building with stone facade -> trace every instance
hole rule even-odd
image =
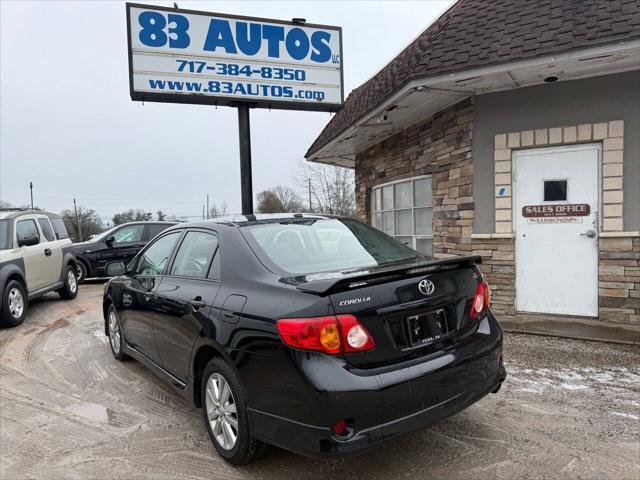
[[[373,77],[350,93],[342,110],[333,117],[306,154],[306,160],[355,168],[357,213],[364,220],[422,252],[438,257],[479,254],[483,260],[482,270],[492,288],[492,308],[509,329],[634,342],[640,342],[640,4],[635,0],[557,0],[460,0]]]

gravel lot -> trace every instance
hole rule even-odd
[[[506,334],[504,355],[509,375],[501,391],[482,400],[465,411],[433,427],[405,437],[359,456],[333,461],[310,460],[275,448],[259,463],[243,468],[230,467],[217,457],[207,435],[199,411],[176,396],[170,388],[136,362],[119,363],[113,359],[102,331],[101,302],[102,284],[84,285],[77,300],[65,303],[54,294],[32,304],[26,323],[15,329],[0,330],[0,477],[4,480],[28,478],[100,479],[115,478],[211,478],[230,479],[333,478],[344,475],[353,478],[480,478],[583,478],[640,479],[640,347],[511,334]]]

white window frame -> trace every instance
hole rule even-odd
[[[411,237],[411,242],[410,247],[417,250],[417,240],[422,239],[428,239],[432,241],[432,250],[433,248],[433,224],[432,226],[432,235],[420,234],[415,234],[415,210],[423,208],[430,208],[433,216],[433,179],[432,175],[423,175],[401,179],[376,185],[371,188],[369,197],[370,205],[371,225],[380,230],[384,231],[382,223],[383,213],[388,212],[392,212],[394,225],[392,237],[397,238],[404,238]],[[415,181],[425,179],[431,179],[431,197],[428,205],[415,205]],[[411,187],[411,207],[396,207],[395,184],[410,183]],[[411,210],[411,234],[403,235],[397,234],[396,215],[396,211]],[[392,201],[393,205],[391,211],[383,208],[382,188],[392,186]],[[375,198],[377,191],[380,191],[380,205],[376,204]],[[375,219],[376,213],[380,214],[381,224],[377,225]]]

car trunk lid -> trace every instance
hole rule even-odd
[[[354,366],[360,368],[376,368],[431,355],[456,342],[461,335],[469,329],[468,314],[480,277],[476,264],[481,262],[479,257],[464,257],[437,261],[430,261],[417,264],[405,264],[354,273],[343,278],[319,278],[299,285],[298,289],[311,293],[329,296],[336,314],[352,314],[367,328],[377,346],[368,352],[346,354],[345,358]]]

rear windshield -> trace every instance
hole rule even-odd
[[[12,249],[12,243],[9,234],[9,229],[10,221],[6,219],[0,219],[0,250]]]
[[[396,240],[361,222],[349,219],[301,219],[246,226],[241,229],[261,260],[268,260],[280,269],[292,274],[308,274],[322,272],[351,270],[358,268],[372,267],[423,258],[423,256]]]

